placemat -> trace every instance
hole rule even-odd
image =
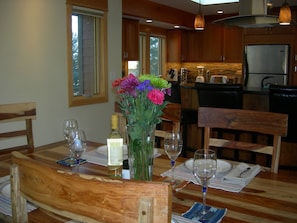
[[[7,192],[3,193],[2,190],[7,184],[10,184],[10,176],[6,176],[1,178],[0,179],[0,186],[1,190],[0,197],[0,212],[6,215],[11,216],[12,216],[12,214],[11,201],[10,196],[7,195]],[[38,208],[27,201],[27,211],[30,212]]]
[[[261,170],[260,166],[258,165],[247,165],[250,167],[251,171],[245,173],[244,180],[235,180],[233,181],[224,179],[224,176],[219,175],[214,177],[210,181],[209,187],[223,190],[231,192],[239,192],[257,175]],[[185,167],[184,163],[177,166],[174,171],[174,176],[176,179],[193,182],[195,184],[199,184],[193,174],[192,171]],[[171,170],[169,170],[162,173],[161,176],[166,177],[171,177]],[[238,172],[233,170],[236,170],[240,164],[236,165],[233,165],[233,167],[229,173],[236,172]],[[226,175],[228,174],[227,172]]]
[[[218,208],[210,206],[206,206],[207,213],[204,215],[202,215],[203,205],[203,204],[196,202],[192,205],[192,206],[186,213],[182,214],[182,217],[192,220],[193,222],[204,223],[216,223],[221,222],[227,211],[227,208]],[[206,218],[206,219],[203,218],[207,217]]]

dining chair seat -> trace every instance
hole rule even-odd
[[[204,128],[204,148],[206,151],[210,147],[221,148],[225,148],[250,151],[254,153],[259,153],[266,154],[271,156],[271,172],[276,173],[278,172],[281,143],[281,138],[287,135],[288,115],[270,112],[256,111],[240,109],[210,108],[212,107],[200,107],[198,110],[198,126]],[[236,140],[218,139],[210,132],[215,128],[233,130],[237,130],[252,133],[272,135],[273,139],[273,145],[247,142],[240,139]]]
[[[137,223],[141,222],[148,223],[159,223],[170,222],[171,216],[172,190],[170,184],[163,182],[149,182],[122,180],[116,180],[105,177],[78,173],[70,172],[55,168],[49,166],[36,160],[30,158],[19,152],[12,152],[11,183],[12,213],[13,223],[28,222],[26,203],[28,201],[52,214],[52,213],[78,221],[91,223],[98,222],[126,222]]]

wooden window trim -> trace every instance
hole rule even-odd
[[[107,84],[108,86],[107,57],[107,13],[103,14],[101,27],[103,27],[103,32],[100,32],[100,44],[99,51],[100,55],[98,59],[100,60],[99,73],[99,94],[92,95],[91,97],[79,96],[74,96],[73,93],[72,70],[72,30],[71,26],[72,8],[74,5],[88,8],[107,11],[108,6],[107,4],[107,0],[98,1],[86,0],[83,1],[79,0],[67,0],[67,54],[68,60],[67,58],[68,74],[68,101],[69,107],[79,106],[99,103],[108,102],[108,89]]]

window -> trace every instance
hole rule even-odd
[[[164,56],[165,49],[164,38],[155,36],[150,36],[150,73],[153,74],[162,76],[163,72],[163,64],[165,63]]]
[[[68,54],[68,84],[69,106],[78,106],[88,104],[98,103],[107,101],[107,62],[106,60],[107,56],[106,52],[107,38],[106,39],[107,27],[106,14],[104,11],[86,7],[68,4],[67,6],[68,14],[68,48],[69,46]]]
[[[139,62],[137,61],[128,61],[128,73],[132,73],[136,75],[148,73],[153,74],[157,76],[162,76],[165,72],[166,54],[165,41],[165,37],[160,35],[156,35],[148,33],[140,33],[139,38],[139,56],[140,54]]]

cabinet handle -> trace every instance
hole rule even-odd
[[[128,58],[128,52],[123,52],[123,58],[126,59]]]

